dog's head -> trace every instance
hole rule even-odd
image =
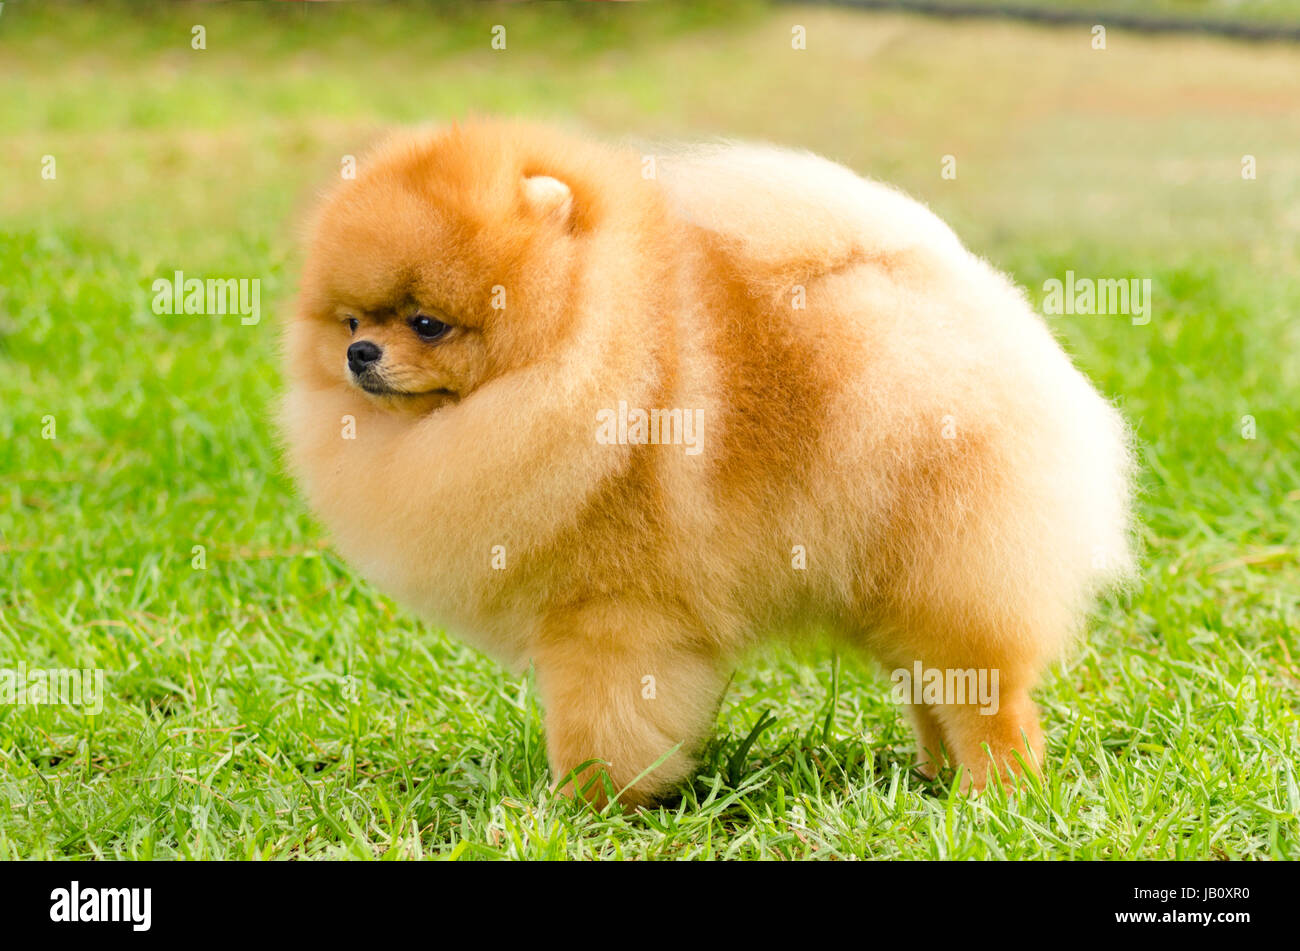
[[[573,330],[570,302],[579,259],[577,245],[592,223],[596,201],[573,182],[565,142],[553,133],[488,122],[400,136],[387,142],[324,202],[312,230],[297,317],[289,331],[292,370],[315,385],[345,387],[375,407],[420,414],[459,402],[487,382],[553,352]]]

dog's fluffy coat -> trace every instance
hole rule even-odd
[[[915,201],[815,156],[761,147],[717,146],[659,156],[652,167],[640,155],[532,125],[483,121],[393,138],[325,201],[314,225],[298,312],[287,332],[290,384],[284,424],[297,474],[342,551],[382,588],[516,669],[535,663],[554,778],[597,759],[626,803],[648,802],[687,775],[738,653],[764,637],[825,631],[870,652],[890,668],[997,668],[1002,696],[996,716],[956,703],[911,707],[923,768],[934,770],[945,753],[981,786],[994,765],[1041,758],[1041,735],[1029,689],[1077,628],[1098,588],[1128,571],[1129,459],[1124,424],[1068,359],[1019,292]],[[670,445],[605,444],[595,438],[599,411],[628,406],[702,411],[701,453]],[[394,395],[364,393],[345,362],[347,346],[364,337],[385,350],[376,372]],[[419,313],[452,325],[446,339],[426,343],[408,324]]]

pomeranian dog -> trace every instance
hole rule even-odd
[[[532,124],[480,120],[390,139],[325,199],[313,223],[297,312],[286,330],[289,378],[283,426],[297,478],[344,555],[383,590],[518,671],[534,664],[554,781],[567,793],[644,805],[687,778],[738,656],[764,638],[827,634],[909,674],[925,671],[926,689],[907,692],[923,772],[959,765],[969,787],[1041,762],[1044,743],[1030,689],[1079,629],[1097,591],[1129,571],[1130,450],[1123,420],[1075,368],[1020,292],[916,201],[811,154],[736,144],[645,155]],[[949,689],[970,671],[993,672],[996,703]]]

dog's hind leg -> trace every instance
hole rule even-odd
[[[1004,778],[1019,773],[1025,768],[1037,771],[1044,757],[1044,740],[1036,707],[1025,684],[1001,685],[996,713],[976,703],[935,705],[932,712],[940,724],[951,758],[964,769],[963,789],[983,789],[999,772]]]

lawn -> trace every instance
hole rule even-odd
[[[107,691],[99,716],[60,706],[0,705],[0,858],[587,858],[1300,858],[1300,139],[1300,47],[1109,31],[1106,50],[1092,50],[1090,31],[792,6],[481,6],[457,15],[391,7],[176,5],[148,21],[125,11],[5,3],[0,22],[0,558],[0,668],[99,668]],[[552,795],[535,686],[406,613],[351,572],[294,494],[277,448],[278,330],[294,299],[301,221],[315,194],[387,127],[478,113],[531,114],[614,138],[752,137],[810,148],[904,187],[949,220],[971,247],[1014,276],[1040,308],[1044,281],[1066,275],[1151,280],[1152,318],[1049,317],[1056,335],[1132,423],[1141,447],[1141,577],[1097,608],[1085,643],[1040,688],[1050,763],[1014,797],[966,797],[911,770],[911,739],[886,677],[863,660],[814,647],[755,656],[736,672],[700,773],[676,804],[637,814],[601,813]],[[151,283],[174,273],[261,280],[262,320],[154,315]],[[507,26],[507,49],[490,49],[492,25]],[[192,25],[205,26],[206,50],[191,49]],[[791,49],[793,26],[806,28],[807,49]]]

